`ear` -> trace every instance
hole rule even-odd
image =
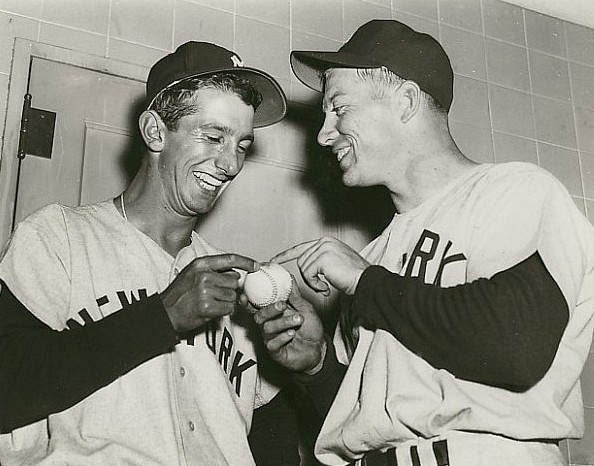
[[[165,131],[166,127],[160,116],[153,110],[149,110],[144,112],[140,115],[138,123],[141,135],[148,148],[153,152],[159,152],[163,149],[165,137]]]
[[[403,105],[400,118],[402,123],[406,123],[414,117],[419,110],[422,97],[422,91],[416,82],[412,81],[406,81],[402,84],[401,91]]]

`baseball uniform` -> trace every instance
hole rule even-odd
[[[316,454],[324,464],[341,465],[362,457],[365,452],[395,447],[398,464],[416,464],[407,447],[413,444],[422,464],[436,464],[431,440],[447,438],[450,466],[510,465],[535,466],[564,464],[555,440],[581,437],[584,427],[579,377],[591,345],[594,310],[594,230],[578,210],[562,185],[546,172],[529,163],[480,164],[413,210],[395,216],[384,232],[364,249],[362,254],[369,261],[401,277],[413,278],[436,287],[450,288],[492,277],[519,264],[532,267],[540,260],[564,298],[568,317],[556,351],[544,376],[528,386],[513,390],[459,376],[444,367],[434,367],[423,357],[424,347],[415,347],[412,337],[404,345],[389,328],[355,328],[356,349],[350,354],[338,330],[334,340],[339,361],[350,365],[316,443]],[[366,307],[386,307],[386,301],[405,306],[409,303],[388,289],[391,280],[368,279],[379,272],[371,266],[364,274],[355,293],[355,305],[363,316]],[[484,315],[483,325],[498,328],[497,319],[507,314],[489,313],[488,303],[478,300],[472,316]],[[439,318],[449,326],[464,325],[469,317],[454,313],[452,319]],[[401,334],[424,333],[422,328],[400,328]],[[456,334],[456,330],[443,327],[444,334]],[[445,310],[428,300],[425,305]],[[433,322],[427,322],[427,328],[436,328]],[[486,344],[497,342],[495,335]]]
[[[170,352],[154,357],[66,410],[0,437],[0,463],[4,465],[19,464],[165,464],[254,465],[247,441],[253,410],[269,401],[278,390],[259,378],[256,351],[249,334],[253,330],[251,316],[239,314],[209,322],[201,331],[176,345]],[[174,259],[152,240],[123,219],[110,200],[99,204],[74,208],[51,205],[35,213],[19,224],[0,267],[0,276],[17,297],[40,320],[55,330],[95,322],[121,309],[125,304],[164,290],[179,271],[195,257],[219,253],[194,232],[190,243]]]

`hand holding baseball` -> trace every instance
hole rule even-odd
[[[232,269],[237,269],[252,272],[257,269],[257,264],[254,260],[235,254],[223,254],[212,256],[206,256],[195,259],[186,266],[173,281],[160,295],[161,300],[175,330],[179,333],[190,331],[200,327],[210,320],[234,313],[237,300],[241,293],[241,289],[239,284],[240,274]]]
[[[288,271],[280,265],[276,263],[262,263],[258,270],[247,274],[243,280],[243,284],[244,292],[251,304],[257,308],[261,308],[272,304],[278,301],[285,301],[288,299],[292,289],[292,278]]]
[[[325,343],[322,323],[313,306],[300,295],[298,287],[294,285],[287,302],[280,301],[260,309],[254,314],[255,321],[261,329],[263,340],[272,359],[287,369],[294,371],[309,371],[313,368],[317,368],[323,355]]]
[[[297,264],[306,283],[313,289],[319,292],[329,293],[330,289],[327,282],[348,295],[354,294],[357,284],[363,272],[370,264],[354,250],[339,240],[329,237],[324,237],[317,240],[301,243],[278,254],[272,259],[273,262],[284,263],[297,258]]]

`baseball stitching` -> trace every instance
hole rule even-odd
[[[276,301],[278,296],[278,286],[272,274],[269,273],[269,272],[264,269],[260,269],[270,280],[273,287],[273,293],[271,298],[263,303],[261,306],[262,307],[268,306]]]

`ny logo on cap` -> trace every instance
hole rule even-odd
[[[244,67],[244,64],[240,58],[236,55],[233,55],[230,57],[234,67]]]

